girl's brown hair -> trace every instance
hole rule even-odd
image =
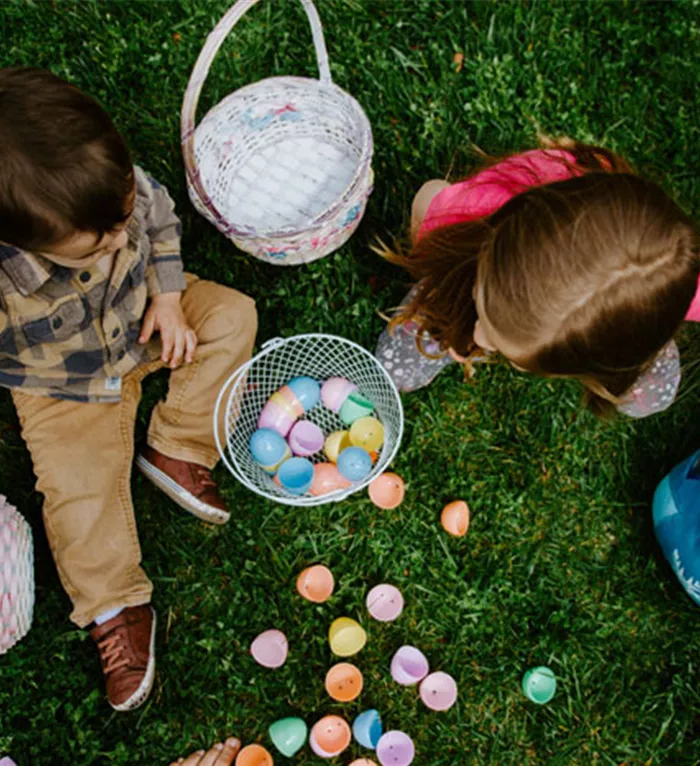
[[[520,367],[540,375],[577,378],[586,387],[591,408],[599,414],[609,410],[632,385],[677,331],[696,292],[700,267],[700,242],[692,223],[659,186],[634,175],[626,160],[603,148],[571,142],[563,145],[574,158],[571,179],[530,188],[512,199],[491,216],[480,220],[441,227],[422,236],[407,254],[382,252],[390,260],[405,268],[420,285],[413,298],[391,322],[395,324],[413,320],[419,325],[418,339],[424,330],[439,342],[444,352],[451,348],[465,357],[475,350],[473,332],[478,317],[475,296],[478,282],[480,310],[499,337],[524,351],[512,360]]]
[[[126,202],[134,186],[133,165],[129,150],[103,108],[92,98],[47,70],[25,68],[0,69],[0,240],[24,249],[32,250],[46,247],[78,231],[95,232],[98,238],[123,222],[127,216]]]

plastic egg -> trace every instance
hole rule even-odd
[[[441,516],[441,523],[444,529],[450,534],[457,537],[461,537],[466,534],[469,526],[470,516],[469,508],[466,502],[459,500],[450,503],[444,507]]]
[[[538,666],[527,671],[522,680],[522,690],[528,699],[538,704],[545,704],[552,700],[556,690],[556,679],[552,670],[545,666]]]
[[[415,685],[424,679],[429,674],[429,664],[427,659],[423,653],[415,647],[406,645],[401,647],[395,654],[391,663],[391,674],[393,679],[398,683],[405,686]]]
[[[351,445],[348,431],[336,431],[329,434],[324,445],[324,452],[326,456],[332,463],[336,463],[339,455],[342,451]]]
[[[375,762],[365,758],[361,758],[352,762],[349,766],[378,766]]]
[[[348,426],[352,425],[358,419],[371,416],[374,410],[374,406],[370,400],[356,392],[350,394],[345,401],[339,411],[339,415],[343,423]]]
[[[332,572],[326,567],[322,565],[315,565],[303,570],[298,577],[296,585],[298,593],[304,598],[314,603],[322,603],[328,600],[332,595],[334,588],[334,580]]]
[[[368,490],[371,501],[378,507],[382,509],[393,509],[399,506],[404,499],[405,491],[405,486],[403,480],[395,473],[388,472],[380,475],[373,480],[369,485]]]
[[[329,669],[325,681],[325,688],[331,698],[339,702],[349,702],[355,700],[360,694],[362,690],[364,681],[361,671],[355,666],[349,663],[338,663]]]
[[[314,475],[312,484],[309,490],[312,495],[318,496],[330,493],[338,490],[345,489],[351,486],[351,482],[344,478],[338,470],[337,466],[331,463],[318,463],[314,465]]]
[[[274,474],[277,470],[280,464],[291,456],[288,444],[280,434],[275,430],[267,428],[263,428],[255,431],[250,437],[249,446],[252,457],[266,472]]]
[[[365,646],[367,638],[365,631],[356,621],[346,617],[342,617],[335,620],[330,627],[329,638],[331,649],[334,654],[341,657],[346,657],[351,656],[357,653]]]
[[[328,408],[337,413],[340,409],[350,394],[355,392],[359,389],[355,384],[342,377],[332,377],[325,381],[321,388],[321,398],[324,405]]]
[[[282,463],[277,473],[276,477],[282,487],[292,494],[297,495],[301,495],[305,493],[310,489],[314,475],[314,466],[308,459],[299,457],[293,457]]]
[[[438,672],[428,675],[422,682],[420,688],[420,695],[422,700],[427,707],[436,711],[445,711],[451,708],[455,704],[457,697],[457,687],[456,683],[452,677],[446,673],[442,672]]]
[[[338,716],[329,715],[323,718],[317,722],[311,730],[310,739],[310,744],[315,754],[323,758],[332,758],[343,752],[349,745],[351,741],[351,734],[350,727],[344,719]]]
[[[383,733],[383,727],[380,715],[377,710],[371,709],[364,712],[357,716],[353,724],[353,734],[357,742],[362,746],[368,749],[375,749],[377,744]]]
[[[303,408],[307,412],[313,408],[319,402],[321,394],[321,388],[319,383],[312,378],[305,376],[298,376],[289,381],[287,385]]]
[[[361,447],[369,452],[376,451],[380,449],[384,442],[384,427],[380,421],[373,417],[363,417],[354,421],[350,429],[350,441],[353,446]]]
[[[301,718],[294,717],[290,717],[275,722],[269,727],[268,732],[271,739],[274,745],[281,754],[288,758],[292,757],[302,748],[306,741],[308,734],[308,729],[305,723]]]
[[[402,594],[395,586],[388,584],[380,584],[371,589],[366,599],[366,606],[371,616],[381,622],[389,622],[397,619],[403,611],[404,601]]]
[[[260,414],[258,421],[258,427],[261,429],[270,429],[274,430],[285,438],[298,418],[287,409],[281,407],[270,399],[266,404]]]
[[[359,447],[348,447],[342,451],[338,457],[337,466],[342,476],[351,481],[355,482],[360,481],[366,477],[370,472],[372,468],[372,463],[368,452]]]
[[[296,397],[290,386],[283,386],[271,396],[269,401],[274,403],[280,407],[287,410],[297,418],[301,417],[305,411],[301,403]]]
[[[412,762],[415,756],[415,747],[410,737],[404,733],[399,731],[389,731],[382,736],[379,741],[376,748],[377,756],[381,766],[409,766]]]
[[[245,747],[239,752],[235,762],[235,766],[274,766],[274,762],[269,752],[261,745],[253,744]]]
[[[298,422],[292,427],[288,437],[289,445],[293,453],[298,456],[307,457],[321,450],[324,445],[324,435],[322,430],[315,424],[307,420],[303,420]]]
[[[251,645],[251,653],[256,662],[264,667],[273,669],[281,667],[286,662],[288,651],[288,642],[285,634],[278,630],[273,630],[264,631],[256,637]]]

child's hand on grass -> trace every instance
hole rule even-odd
[[[171,764],[171,766],[230,766],[238,753],[240,748],[240,741],[235,738],[228,738],[225,742],[216,744],[208,752],[199,751],[192,754],[187,758],[181,758]]]
[[[146,344],[156,330],[161,335],[162,350],[161,359],[172,369],[179,367],[183,360],[188,364],[192,362],[197,344],[197,337],[194,331],[188,325],[180,304],[181,293],[177,292],[159,294],[153,297],[144,317],[138,343]]]

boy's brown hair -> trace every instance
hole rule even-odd
[[[692,223],[658,185],[634,175],[626,161],[605,149],[571,142],[564,147],[575,156],[575,178],[525,190],[488,218],[439,228],[423,235],[408,254],[383,253],[389,260],[404,267],[421,286],[414,297],[392,321],[399,324],[412,319],[419,324],[418,338],[424,330],[439,341],[444,352],[451,348],[465,357],[474,351],[473,331],[478,317],[474,295],[478,283],[480,307],[499,336],[527,351],[514,361],[519,367],[545,376],[578,378],[588,390],[589,405],[598,414],[611,410],[677,332],[696,292],[700,267],[700,241]]]
[[[129,150],[107,114],[94,99],[50,72],[34,68],[10,68],[0,70],[0,241],[28,250],[45,249],[76,232],[95,232],[98,239],[125,221],[127,214],[125,206],[134,184],[133,165]]]

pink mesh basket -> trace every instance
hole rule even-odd
[[[25,520],[14,507],[7,503],[5,497],[0,494],[0,655],[4,654],[26,635],[31,626],[33,613],[34,599],[33,544],[31,530]]]
[[[224,16],[207,39],[195,65],[184,98],[181,115],[181,140],[190,197],[196,209],[241,249],[271,264],[292,265],[313,261],[333,252],[348,240],[361,221],[373,182],[371,163],[373,151],[372,131],[367,117],[357,101],[332,82],[321,22],[311,0],[301,0],[310,22],[319,68],[319,80],[299,77],[276,77],[265,79],[235,91],[211,109],[195,128],[195,116],[200,93],[216,52],[237,22],[259,0],[239,0]]]

